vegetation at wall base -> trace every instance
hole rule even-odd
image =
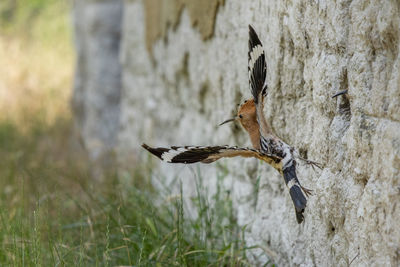
[[[207,191],[201,183],[201,176],[192,177],[197,183],[197,196],[187,203],[182,198],[182,192],[175,195],[167,191],[161,193],[153,188],[149,180],[151,170],[144,167],[134,172],[135,176],[128,179],[134,181],[130,187],[122,186],[117,175],[109,175],[107,184],[99,185],[91,183],[87,167],[78,160],[76,155],[72,157],[67,153],[69,144],[65,140],[69,134],[70,122],[61,120],[54,128],[37,130],[22,134],[14,124],[5,122],[0,123],[0,157],[5,160],[0,161],[0,185],[2,189],[0,201],[0,239],[1,243],[0,262],[5,265],[30,266],[66,265],[93,266],[103,265],[166,266],[239,266],[248,265],[245,251],[252,248],[245,247],[244,236],[245,231],[237,226],[231,203],[229,192],[225,192],[218,186],[218,192],[212,199],[213,205],[210,205]],[[196,207],[198,215],[195,219],[185,213],[188,205]],[[224,180],[221,175],[219,184]]]
[[[201,175],[198,171],[191,179],[195,179],[197,184],[197,195],[192,199],[184,200],[181,193],[174,194],[166,189],[160,192],[154,189],[150,178],[154,177],[151,166],[145,163],[124,174],[107,174],[107,183],[100,184],[91,181],[89,165],[84,153],[74,141],[72,129],[73,122],[69,106],[71,95],[74,56],[71,39],[71,29],[68,1],[46,0],[8,0],[0,2],[0,221],[0,266],[115,266],[119,265],[142,266],[248,266],[246,251],[252,249],[245,246],[244,237],[245,229],[237,227],[229,193],[218,186],[218,193],[211,199],[202,183]],[[189,206],[196,209],[198,216],[193,217],[188,213]],[[221,173],[220,185],[226,174]],[[175,181],[179,186],[179,176]]]

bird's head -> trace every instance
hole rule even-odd
[[[255,104],[254,99],[250,99],[245,101],[240,105],[236,116],[221,123],[220,125],[222,125],[229,122],[233,122],[238,120],[243,127],[248,133],[250,137],[252,144],[255,149],[260,149],[260,128],[257,119],[256,105]]]
[[[258,130],[258,125],[256,111],[256,106],[253,98],[249,100],[246,100],[240,105],[236,116],[221,123],[220,125],[222,125],[229,122],[233,122],[238,120],[244,128],[248,131],[253,131],[256,127]]]

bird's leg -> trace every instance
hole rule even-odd
[[[322,169],[322,164],[314,161],[308,160],[310,159],[305,159],[301,157],[297,157],[301,160],[304,161],[307,165],[311,165],[311,166],[314,170],[314,167],[316,167],[320,169]]]
[[[301,188],[307,197],[308,197],[313,194],[311,193],[314,192],[310,189],[308,189],[300,185]]]

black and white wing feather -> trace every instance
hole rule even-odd
[[[249,148],[244,148],[225,146],[173,146],[169,148],[164,148],[160,147],[156,148],[153,148],[145,144],[141,146],[157,157],[162,160],[171,163],[181,163],[188,164],[200,162],[203,163],[210,163],[225,157],[234,157],[238,156],[245,157],[254,157],[268,162],[272,162],[276,164],[280,164],[282,159],[278,157],[264,154],[257,150]]]
[[[263,101],[263,97],[266,93],[267,87],[266,80],[267,68],[265,59],[265,55],[263,47],[254,29],[249,24],[249,41],[248,62],[249,84],[250,82],[251,91],[255,101],[256,106],[260,101]]]

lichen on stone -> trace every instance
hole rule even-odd
[[[168,30],[170,27],[174,28],[178,25],[183,8],[186,7],[191,19],[192,26],[198,29],[204,41],[213,35],[216,16],[219,5],[224,5],[224,0],[204,0],[200,1],[196,0],[144,0],[146,30],[146,45],[149,52],[151,52],[151,45],[157,40],[161,38],[165,38]]]

